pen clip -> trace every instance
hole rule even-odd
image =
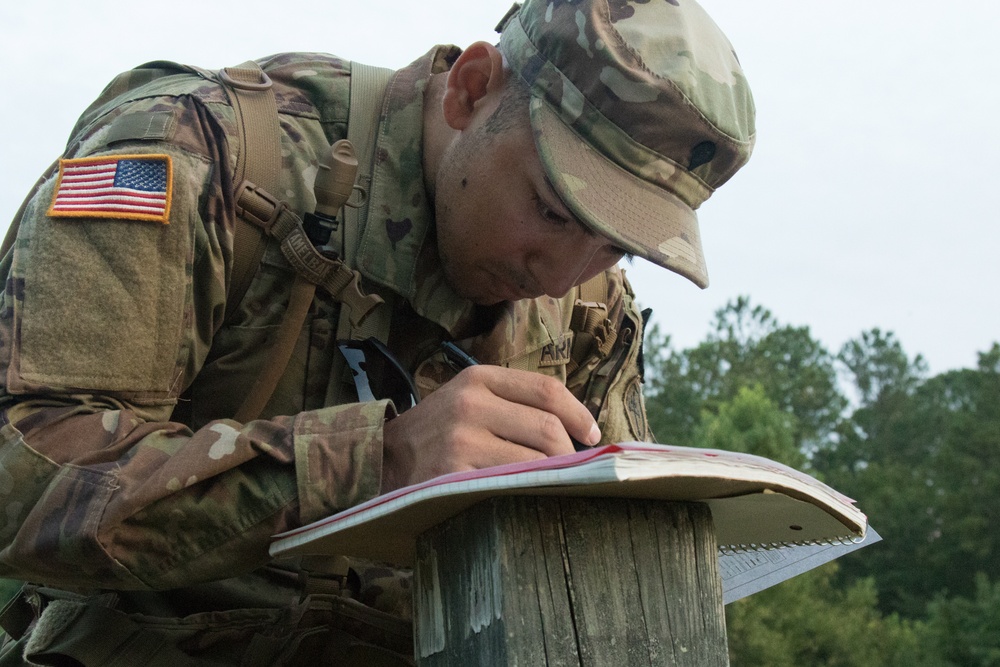
[[[445,341],[441,343],[441,348],[450,366],[456,371],[460,371],[471,366],[479,365],[479,361],[460,348],[453,342],[449,341]]]

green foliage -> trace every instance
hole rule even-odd
[[[873,405],[886,394],[907,394],[911,392],[926,372],[926,364],[919,355],[911,362],[892,332],[885,333],[876,328],[861,334],[860,338],[850,341],[844,345],[837,357],[852,375],[854,386],[860,394],[861,405]]]
[[[910,357],[892,333],[873,328],[846,344],[835,357],[811,337],[808,328],[782,325],[765,309],[742,297],[717,312],[713,330],[700,345],[684,350],[674,350],[668,337],[654,327],[647,340],[647,407],[658,441],[755,453],[807,470],[857,500],[885,541],[837,560],[837,566],[811,572],[729,606],[728,611],[732,665],[1000,665],[1000,507],[1000,343],[980,355],[977,368],[954,370],[930,378],[921,356]]]
[[[870,667],[875,665],[909,667],[938,664],[927,655],[920,641],[923,624],[892,616],[884,617],[877,611],[875,586],[871,579],[856,580],[846,587],[835,585],[836,563],[831,563],[727,606],[727,627],[732,667],[798,667],[805,666]]]
[[[752,387],[741,387],[733,400],[720,404],[717,415],[703,411],[701,422],[693,433],[696,446],[749,453],[766,457],[798,469],[804,468],[807,460],[794,441],[795,416],[781,410],[765,395],[764,390],[759,384]]]
[[[692,445],[703,411],[718,415],[720,405],[738,396],[740,389],[759,386],[765,396],[781,410],[794,417],[793,439],[800,448],[814,445],[832,432],[846,403],[838,389],[833,357],[811,336],[807,327],[782,326],[765,308],[753,305],[743,296],[717,312],[713,331],[704,342],[689,350],[677,351],[670,348],[669,341],[655,327],[649,338],[647,405],[653,430],[659,441],[680,445]]]
[[[941,657],[941,665],[960,667],[994,667],[1000,664],[1000,582],[991,583],[985,575],[976,576],[974,595],[970,598],[938,598],[929,606],[928,635],[929,642],[936,654]]]
[[[872,523],[886,540],[883,546],[844,559],[844,573],[848,578],[876,572],[882,608],[916,618],[939,591],[966,596],[974,594],[974,573],[983,572],[994,579],[1000,577],[1000,532],[995,529],[1000,521],[1000,374],[997,369],[998,347],[981,356],[979,368],[950,371],[921,381],[919,357],[911,363],[892,337],[874,333],[849,345],[857,377],[875,379],[859,387],[863,402],[839,429],[840,441],[816,455],[813,462],[833,487],[860,500]]]
[[[656,324],[645,335],[644,347],[646,374],[645,396],[650,427],[659,442],[691,447],[694,429],[697,425],[706,393],[687,377],[683,366],[685,362],[684,356],[672,349],[669,336],[664,336]]]

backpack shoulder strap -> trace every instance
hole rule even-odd
[[[347,138],[354,145],[358,160],[359,185],[365,197],[359,206],[345,205],[343,231],[342,255],[348,266],[354,266],[359,243],[359,234],[368,215],[369,191],[371,185],[378,124],[386,92],[393,70],[352,62],[348,133]],[[392,308],[390,303],[373,310],[359,326],[353,326],[342,311],[338,324],[338,339],[364,339],[373,336],[387,343]]]
[[[255,61],[249,61],[238,66],[226,68],[218,72],[218,79],[229,95],[235,115],[239,142],[233,174],[233,187],[237,203],[233,245],[233,267],[228,291],[225,319],[229,320],[245,296],[263,256],[267,242],[265,230],[248,219],[249,212],[240,205],[239,193],[247,189],[277,192],[281,176],[280,124],[276,101],[271,80]],[[297,335],[311,303],[315,287],[297,275],[288,307],[271,353],[234,417],[237,421],[246,422],[256,418],[269,400],[293,350]]]
[[[347,206],[345,213],[343,255],[348,264],[353,266],[356,255],[361,224],[367,219],[368,193],[372,179],[372,170],[376,139],[376,131],[386,89],[393,70],[356,63],[351,64],[351,87],[349,109],[348,139],[355,148],[358,159],[359,185],[364,196],[359,206]]]
[[[606,271],[601,273],[577,287],[571,325],[574,332],[574,340],[567,372],[571,373],[581,366],[586,358],[595,352],[603,357],[609,353],[617,337],[617,331],[614,324],[608,320],[608,307],[606,303],[609,285]]]
[[[254,197],[243,198],[246,191],[275,191],[280,177],[280,145],[274,154],[278,156],[276,166],[256,165],[257,151],[267,150],[260,142],[243,145],[237,164],[238,200],[237,210],[239,223],[234,241],[234,266],[227,307],[227,318],[245,294],[262,257],[268,234],[273,234],[272,225],[261,227],[254,210],[241,211],[239,201],[251,206]],[[267,404],[291,357],[318,283],[323,284],[332,295],[339,295],[348,286],[342,285],[331,290],[326,280],[308,279],[296,264],[296,275],[289,304],[265,366],[259,374],[235,416],[236,421],[246,422],[256,418]],[[367,193],[375,144],[375,131],[381,111],[382,101],[391,70],[354,64],[352,70],[347,144],[361,148],[356,152],[358,169],[362,175],[361,189]],[[344,222],[338,226],[339,249],[327,246],[327,250],[337,250],[341,258],[336,275],[341,279],[352,278],[356,295],[367,303],[365,310],[371,313],[363,317],[357,300],[342,304],[337,333],[345,329],[348,335],[361,332],[387,338],[390,306],[374,307],[381,299],[366,297],[358,290],[356,272],[350,270],[357,242],[357,231],[367,211],[345,205]],[[263,104],[258,96],[248,96],[241,92],[245,87],[235,87],[234,100],[242,141],[247,142],[257,134],[268,134],[269,128],[255,128],[261,114],[269,112],[274,102],[273,93],[268,89],[271,105]],[[266,169],[274,169],[272,179],[264,184],[252,180],[252,173],[262,173],[262,178],[272,176]],[[277,111],[274,105],[272,135],[280,142]],[[288,213],[279,206],[274,210],[280,227]],[[301,224],[296,217],[294,227],[301,232]],[[360,206],[367,206],[366,195]],[[259,76],[267,77],[258,67]],[[231,69],[223,71],[233,77]]]
[[[276,193],[280,184],[281,168],[280,126],[276,102],[271,80],[256,62],[249,61],[238,66],[226,68],[219,72],[218,78],[229,94],[236,117],[239,139],[233,182],[235,192],[248,182],[254,187]],[[266,236],[260,227],[247,221],[241,208],[237,207],[237,218],[234,238],[232,275],[227,297],[226,320],[230,317],[243,298],[262,259],[266,243]]]

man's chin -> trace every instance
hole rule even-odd
[[[458,284],[454,281],[450,280],[448,282],[454,292],[461,298],[471,302],[479,306],[494,306],[506,300],[500,296],[485,289],[469,289],[469,285]]]
[[[446,280],[457,295],[480,306],[495,306],[502,303],[534,298],[538,296],[495,277],[491,274],[484,280],[459,280],[450,271],[445,271]]]
[[[479,306],[486,306],[484,307],[495,306],[512,300],[493,295],[469,295],[464,297]]]
[[[502,303],[539,298],[543,294],[536,294],[512,288],[504,288],[497,286],[501,288],[497,292],[489,291],[485,294],[469,295],[464,297],[480,306],[494,306]]]
[[[468,280],[458,280],[446,270],[445,275],[449,285],[458,296],[479,306],[493,306],[509,300],[505,295],[499,292],[500,284],[491,282],[480,283]]]

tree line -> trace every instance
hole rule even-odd
[[[1000,343],[979,354],[977,368],[953,370],[931,376],[921,355],[909,356],[893,333],[872,328],[833,353],[812,337],[808,328],[782,324],[765,308],[742,296],[718,310],[706,340],[689,349],[678,350],[657,325],[648,332],[644,351],[647,411],[659,443],[734,450],[765,456],[807,472],[856,500],[884,541],[726,607],[731,659],[733,666],[872,665],[1000,666],[1000,449]]]

